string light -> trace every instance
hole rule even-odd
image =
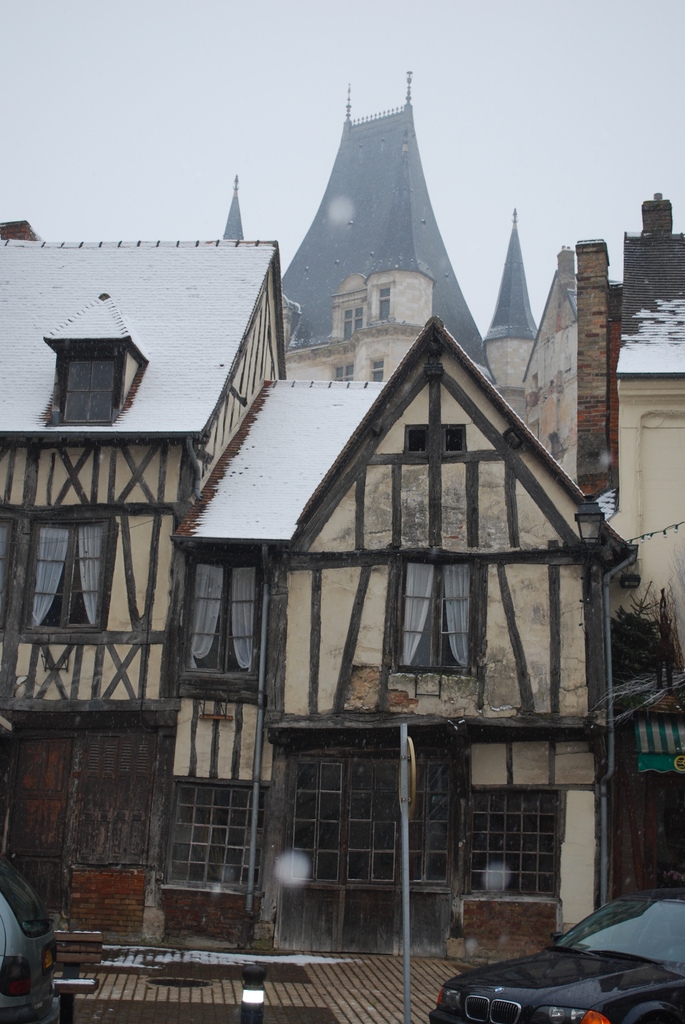
[[[685,521],[681,521],[681,522],[670,525],[663,529],[645,533],[631,539],[627,543],[631,544],[636,543],[643,542],[648,539],[652,539],[655,535],[661,533],[665,538],[670,530],[674,530],[677,534],[679,527],[685,525]]]

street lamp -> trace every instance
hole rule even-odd
[[[579,506],[575,516],[581,541],[588,552],[594,551],[599,546],[601,530],[605,517],[597,501],[587,497]]]

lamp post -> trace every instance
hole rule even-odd
[[[602,606],[604,630],[606,697],[607,769],[600,782],[600,905],[606,904],[608,898],[609,856],[608,821],[608,790],[615,768],[615,742],[613,676],[611,641],[609,585],[617,574],[635,562],[638,548],[634,545],[626,558],[602,575]],[[589,561],[602,544],[601,532],[605,517],[598,503],[593,498],[587,498],[581,503],[575,516],[582,543]]]

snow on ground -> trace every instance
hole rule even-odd
[[[108,966],[146,967],[174,963],[192,963],[218,965],[257,963],[284,963],[302,965],[317,963],[332,963],[355,962],[355,958],[345,957],[318,956],[309,954],[288,954],[274,955],[240,952],[232,953],[217,951],[175,949],[171,948],[105,945],[102,964]]]

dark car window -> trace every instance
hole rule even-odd
[[[569,948],[584,951],[615,951],[661,960],[685,962],[685,901],[661,899],[655,900],[625,897],[617,900],[601,908],[588,919],[575,927],[559,940],[556,947]]]
[[[5,860],[0,857],[0,891],[7,901],[25,935],[34,938],[45,934],[51,929],[51,921],[48,916],[44,905],[40,898],[24,878]]]

